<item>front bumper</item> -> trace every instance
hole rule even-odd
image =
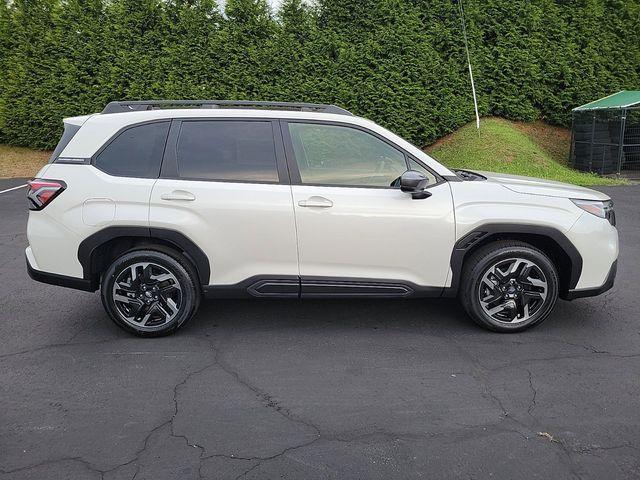
[[[569,290],[569,291],[561,297],[566,300],[570,300],[587,297],[597,296],[611,289],[614,284],[617,271],[617,260],[612,264],[604,284],[599,287],[594,288],[578,289]]]
[[[31,264],[29,260],[29,256],[27,253],[26,257],[27,271],[30,278],[36,281],[48,284],[70,288],[85,291],[94,292],[98,287],[89,280],[81,278],[72,277],[45,272],[35,269]]]

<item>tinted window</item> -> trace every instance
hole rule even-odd
[[[238,181],[273,182],[278,181],[274,140],[271,122],[265,121],[184,121],[182,125],[177,148],[178,169],[180,178]]]
[[[389,187],[394,180],[407,170],[407,164],[403,153],[373,135],[357,129],[339,126],[297,123],[290,123],[289,128],[302,182],[312,184]]]
[[[170,122],[159,122],[131,127],[120,134],[96,157],[95,166],[105,172],[113,175],[145,178],[157,178],[159,174],[164,148]]]

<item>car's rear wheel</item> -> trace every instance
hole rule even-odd
[[[518,332],[539,324],[549,316],[558,298],[558,274],[553,262],[541,251],[526,243],[518,241],[499,241],[484,246],[472,255],[465,265],[460,293],[461,302],[472,319],[482,326],[491,330],[501,332]]]
[[[159,336],[171,334],[186,323],[195,313],[199,304],[199,294],[192,270],[184,259],[180,258],[178,254],[173,255],[153,250],[138,250],[123,254],[112,263],[103,276],[101,288],[101,295],[104,307],[111,318],[121,328],[140,336]]]

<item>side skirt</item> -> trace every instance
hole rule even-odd
[[[364,297],[375,298],[441,297],[444,287],[420,286],[412,283],[392,280],[385,280],[350,278],[314,277],[282,276],[256,276],[234,285],[209,285],[204,288],[204,294],[206,298],[246,298],[255,297],[278,298],[360,298]]]

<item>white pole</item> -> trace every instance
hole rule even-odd
[[[470,58],[470,54],[468,44],[464,14],[464,11],[462,1],[464,0],[458,0],[461,18],[463,34],[468,64],[469,73],[472,90],[473,100],[476,119],[476,126],[479,131],[480,128],[480,120],[477,101],[475,86]]]

